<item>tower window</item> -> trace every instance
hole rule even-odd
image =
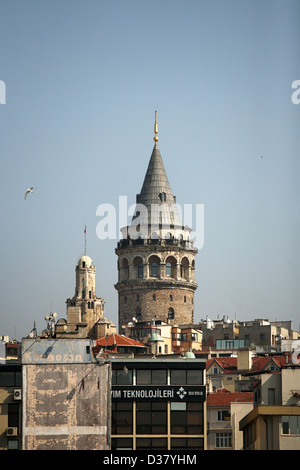
[[[168,313],[168,319],[174,319],[175,315],[174,310],[173,308],[169,308]]]
[[[166,265],[166,276],[167,276],[171,277],[172,273],[172,266],[170,262],[167,262]]]
[[[187,258],[185,257],[184,257],[181,262],[181,270],[180,268],[181,273],[181,277],[186,280],[189,280],[189,262]]]
[[[140,295],[137,295],[137,296],[136,300],[139,301],[140,301]]]
[[[136,310],[136,317],[138,321],[141,321],[142,317],[142,312],[140,308]]]
[[[154,277],[158,277],[158,264],[155,262],[154,261],[151,265],[151,276]]]
[[[186,296],[184,296],[184,303],[186,303]]]
[[[166,276],[169,277],[177,278],[177,261],[175,257],[171,256],[169,256],[166,260]]]
[[[89,291],[89,297],[91,300],[92,293],[93,292]]]
[[[122,261],[122,267],[121,276],[121,280],[127,280],[129,277],[129,264],[127,259],[125,257]]]
[[[85,268],[85,261],[82,262],[82,267]]]
[[[156,299],[156,294],[153,294],[153,301],[157,300]]]
[[[143,278],[143,263],[139,263],[138,268],[138,276],[139,278]]]
[[[132,263],[133,267],[133,273],[134,278],[138,278],[142,279],[143,277],[143,262],[142,258],[138,256],[134,258]]]
[[[172,301],[173,301],[173,297],[171,293],[169,296],[169,300]]]
[[[166,194],[167,193],[163,192],[159,194],[159,199],[160,197],[161,202],[166,202]]]

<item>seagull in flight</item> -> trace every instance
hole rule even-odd
[[[26,199],[28,194],[33,192],[34,191],[34,187],[30,187],[30,189],[29,187],[25,193],[25,197],[24,197],[26,201]]]

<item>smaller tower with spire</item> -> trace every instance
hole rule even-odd
[[[97,322],[104,317],[104,300],[96,296],[95,274],[96,270],[92,260],[86,253],[86,226],[84,230],[85,247],[84,254],[79,259],[76,268],[76,279],[75,292],[74,296],[66,300],[67,310],[67,327],[69,331],[73,333],[82,331],[82,335],[93,339],[97,338]]]

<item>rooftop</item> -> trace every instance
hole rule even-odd
[[[230,403],[234,403],[238,402],[240,403],[249,402],[253,402],[253,392],[230,392],[226,389],[219,389],[207,395],[207,406],[223,406],[230,405]]]

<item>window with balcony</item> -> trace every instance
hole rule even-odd
[[[230,420],[230,414],[229,410],[218,410],[217,414],[218,416],[218,421],[226,421]]]
[[[231,438],[231,433],[216,433],[216,438],[215,447],[218,448],[225,448],[232,447]]]

